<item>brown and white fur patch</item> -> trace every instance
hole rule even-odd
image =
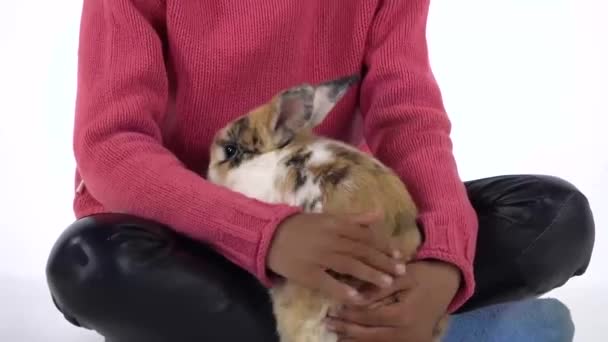
[[[416,208],[405,186],[393,172],[376,159],[344,143],[314,135],[311,130],[321,122],[351,86],[359,80],[355,75],[315,85],[304,84],[282,91],[266,103],[230,123],[216,134],[211,151],[211,159],[207,177],[211,181],[252,198],[271,203],[282,203],[300,207],[307,212],[342,214],[362,213],[378,205],[385,215],[383,225],[378,232],[399,241],[403,255],[412,258],[421,242],[421,234],[416,223]],[[338,305],[321,294],[286,281],[270,290],[277,322],[277,328],[282,342],[336,342],[337,336],[327,330],[323,323],[329,309]],[[437,342],[444,332],[446,319],[438,325]]]

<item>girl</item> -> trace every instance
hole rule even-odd
[[[454,313],[544,293],[583,273],[590,259],[594,238],[594,224],[585,196],[566,181],[546,176],[504,176],[462,183],[451,151],[450,124],[429,64],[425,33],[429,0],[223,0],[84,0],[81,25],[74,145],[77,164],[74,207],[78,220],[59,238],[49,258],[47,272],[51,293],[58,307],[70,322],[97,331],[112,342],[137,341],[272,341],[275,337],[271,311],[264,288],[283,277],[315,287],[352,305],[326,319],[345,341],[429,341],[436,321],[446,312]],[[345,97],[319,129],[318,133],[364,147],[397,172],[408,187],[421,211],[419,221],[425,240],[415,262],[409,264],[405,275],[391,273],[392,262],[381,245],[365,254],[344,248],[343,242],[372,244],[370,237],[346,236],[342,242],[323,244],[318,228],[347,230],[356,223],[373,223],[367,218],[345,218],[301,213],[297,208],[262,203],[214,186],[201,177],[207,167],[209,146],[216,130],[282,89],[304,82],[318,82],[356,73],[364,75],[357,89]],[[351,294],[323,270],[349,268],[354,276],[391,277],[391,285],[366,294]],[[395,302],[371,311],[361,304],[395,295]],[[339,263],[326,257],[340,254]]]

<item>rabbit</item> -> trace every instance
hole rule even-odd
[[[252,198],[270,203],[281,203],[300,207],[303,212],[341,214],[365,211],[379,203],[384,213],[384,224],[379,232],[399,241],[400,252],[409,260],[414,256],[422,240],[422,235],[416,223],[417,209],[405,186],[394,172],[372,156],[344,143],[312,134],[312,129],[321,123],[335,105],[359,79],[359,75],[351,75],[316,84],[301,84],[275,94],[268,102],[235,119],[217,132],[211,148],[207,180]],[[269,290],[277,323],[277,331],[281,342],[337,342],[337,336],[326,328],[323,321],[330,309],[336,308],[340,305],[320,293],[286,281],[274,286]],[[447,316],[438,325],[436,331],[436,342],[442,336],[447,324]]]

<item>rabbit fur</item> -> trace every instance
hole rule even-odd
[[[379,232],[399,241],[402,255],[412,259],[421,243],[421,234],[416,223],[417,210],[405,186],[393,171],[374,158],[344,143],[314,135],[312,129],[321,123],[335,105],[359,79],[357,74],[332,80],[314,85],[303,84],[281,91],[266,103],[237,118],[216,133],[211,149],[211,156],[207,177],[209,181],[258,200],[270,203],[281,203],[299,207],[306,212],[341,214],[363,213],[379,205],[384,214],[384,223]],[[275,285],[270,291],[280,342],[337,342],[337,336],[325,328],[323,321],[330,309],[340,305],[320,293],[286,281]],[[445,329],[446,322],[442,319],[437,330],[437,342]]]

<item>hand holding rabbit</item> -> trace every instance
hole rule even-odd
[[[341,302],[352,304],[361,304],[365,300],[356,289],[336,279],[325,270],[331,270],[339,274],[351,276],[381,288],[388,288],[394,283],[394,277],[405,273],[405,264],[395,258],[399,256],[398,250],[391,247],[390,241],[375,234],[371,227],[380,223],[381,216],[375,213],[353,216],[352,218],[326,214],[302,214],[293,216],[280,225],[271,246],[268,261],[269,268],[274,272],[290,280],[312,289],[316,289]]]

